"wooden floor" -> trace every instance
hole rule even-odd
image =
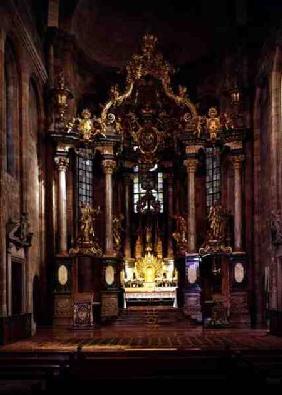
[[[179,383],[190,387],[195,384],[198,388],[215,385],[219,388],[226,388],[226,385],[239,386],[248,382],[252,388],[256,385],[260,387],[271,384],[282,385],[282,338],[272,336],[264,329],[205,329],[188,325],[183,329],[183,323],[171,325],[151,325],[147,324],[126,326],[117,323],[99,328],[88,329],[58,328],[40,328],[34,337],[0,347],[0,393],[11,394],[23,393],[30,394],[39,393],[50,394],[75,390],[82,394],[89,394],[97,384],[114,389],[121,385],[127,388],[140,383],[148,385],[155,384],[164,388],[171,383],[174,389]]]
[[[174,386],[180,383],[190,386],[196,384],[198,389],[201,385],[214,385],[224,388],[228,385],[237,386],[243,381],[248,381],[252,388],[256,385],[275,384],[282,385],[282,338],[271,336],[266,329],[237,329],[233,328],[215,329],[207,329],[186,319],[180,310],[164,307],[156,311],[152,309],[137,308],[125,310],[115,322],[93,328],[75,329],[71,327],[61,327],[39,328],[35,336],[0,347],[0,393],[24,393],[31,394],[38,393],[51,394],[76,389],[80,394],[84,393],[89,394],[97,384],[105,386],[113,385],[114,389],[121,385],[125,388],[141,383],[160,385],[160,380],[166,387],[169,382]],[[83,392],[83,386],[87,389]]]
[[[165,327],[154,325],[132,326],[121,326],[109,325],[105,327],[89,329],[55,328],[51,328],[39,329],[34,337],[16,342],[11,344],[0,347],[2,352],[15,352],[52,351],[56,352],[60,351],[75,352],[78,350],[86,352],[107,351],[111,351],[158,350],[223,350],[227,349],[238,350],[282,350],[282,338],[269,335],[266,330],[244,329],[203,329],[202,327],[178,328],[173,326],[169,327]]]

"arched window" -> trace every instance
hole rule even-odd
[[[80,149],[77,154],[77,195],[79,208],[81,204],[86,204],[93,205],[93,159],[91,151],[87,149]]]
[[[221,190],[220,185],[221,187],[220,166],[220,152],[218,147],[213,146],[206,148],[206,203],[208,209],[215,204],[220,202],[221,194]]]
[[[12,46],[8,40],[5,46],[5,60],[4,64],[5,82],[5,115],[6,137],[6,171],[13,176],[17,176],[17,151],[19,139],[19,81],[16,63],[16,58]]]

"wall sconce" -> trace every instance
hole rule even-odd
[[[68,106],[68,100],[72,98],[73,98],[73,96],[69,89],[65,87],[65,81],[63,72],[61,72],[58,77],[57,81],[57,85],[54,89],[54,97],[55,105],[56,117],[60,123],[64,124],[65,117],[65,113]]]
[[[234,87],[231,91],[231,100],[233,104],[238,104],[240,101],[240,93],[237,83],[235,83]]]

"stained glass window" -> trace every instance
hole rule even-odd
[[[85,149],[80,149],[77,155],[77,183],[78,201],[78,205],[84,204],[89,203],[87,204],[93,205],[93,159],[92,154],[89,150]]]
[[[210,147],[206,149],[206,196],[207,200],[206,202],[208,208],[216,203],[220,201],[221,194],[220,193],[221,188],[220,165],[220,152],[218,147]]]
[[[160,202],[160,212],[163,212],[163,173],[159,171],[158,170],[157,166],[153,166],[155,167],[151,169],[152,175],[156,177],[155,187],[152,190],[153,195],[156,199],[156,200]],[[147,189],[143,189],[142,186],[141,177],[139,172],[138,171],[138,166],[135,166],[134,170],[133,185],[133,194],[134,208],[134,212],[137,212],[137,203],[141,197],[145,195]],[[149,175],[148,178],[150,178]]]

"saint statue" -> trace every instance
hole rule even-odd
[[[88,204],[82,205],[81,206],[80,232],[80,243],[85,244],[90,244],[94,242],[95,238],[95,228],[94,230],[95,215],[99,214],[100,212],[100,206],[96,209],[90,208],[92,207]]]
[[[100,256],[102,255],[102,251],[99,245],[95,235],[95,219],[96,215],[100,214],[100,208],[98,205],[97,209],[92,208],[88,203],[84,204],[81,204],[80,209],[80,225],[77,239],[74,247],[70,249],[70,254],[73,255],[79,255],[77,254],[83,255]]]
[[[121,214],[118,218],[116,215],[113,219],[113,240],[114,248],[116,252],[120,252],[119,251],[121,247],[121,236],[123,229],[121,224],[124,217]]]
[[[152,249],[152,230],[151,226],[146,226],[146,248],[145,246],[146,251],[151,251]]]
[[[176,221],[176,230],[172,235],[175,240],[176,240],[177,244],[181,244],[183,245],[187,243],[187,227],[185,219],[181,216],[179,215],[175,217]]]
[[[226,216],[221,205],[215,205],[210,207],[208,218],[209,222],[210,233],[209,235],[210,239],[219,241],[224,239],[225,235]]]
[[[92,208],[88,205],[84,205],[86,206],[81,206],[81,221],[80,228],[81,242],[84,243],[88,243],[92,241],[94,234],[94,230],[92,214]]]

